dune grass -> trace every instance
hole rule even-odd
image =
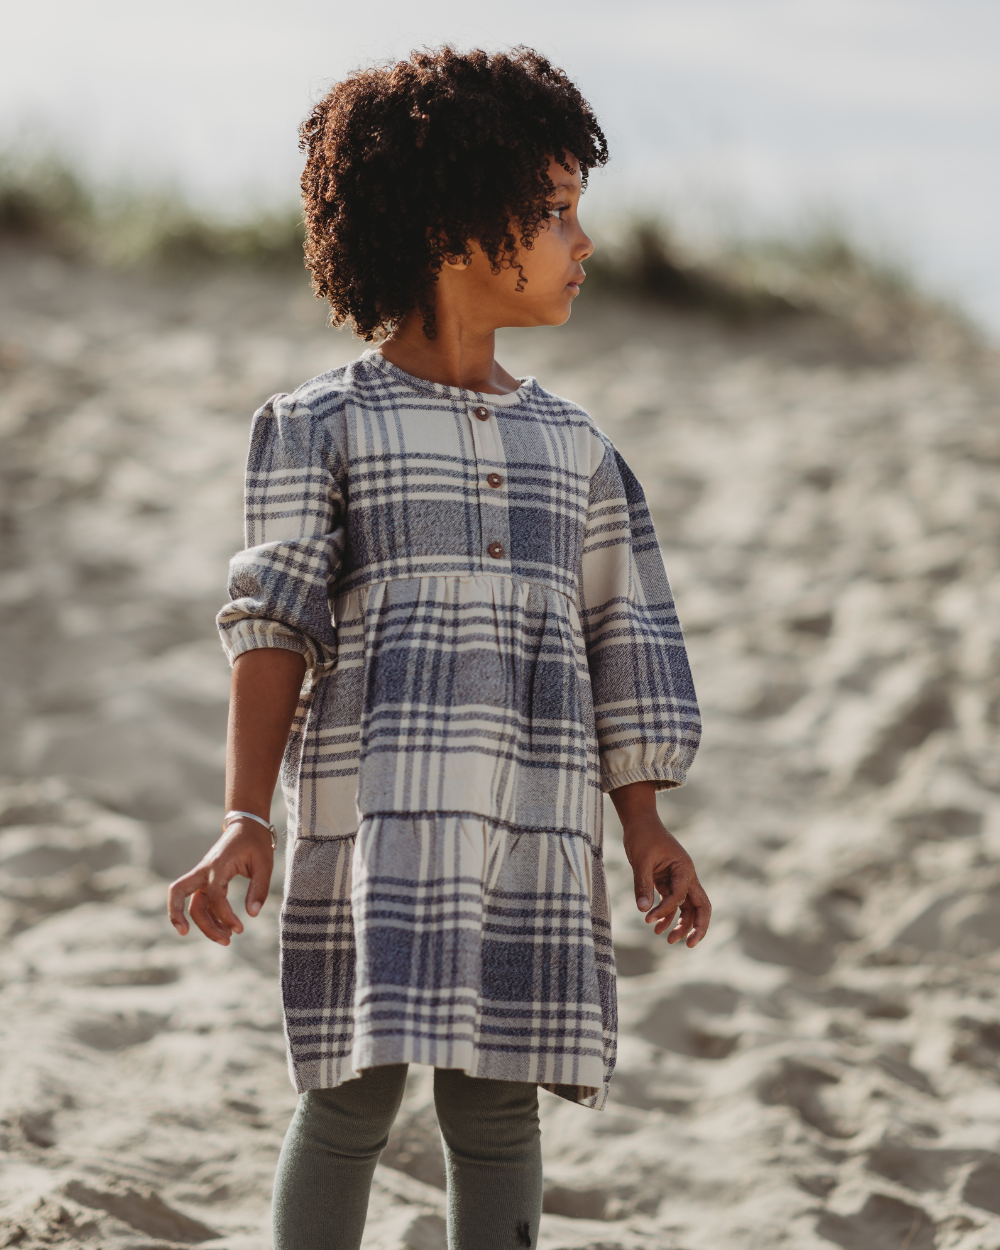
[[[589,288],[743,323],[819,314],[855,322],[898,321],[933,315],[962,319],[962,314],[922,290],[904,264],[881,257],[855,240],[844,225],[831,220],[812,220],[793,233],[719,237],[712,245],[695,250],[676,237],[667,223],[647,217],[618,224],[611,237],[598,239],[601,245],[587,264]]]
[[[902,267],[877,258],[834,222],[813,222],[791,237],[763,236],[724,240],[696,253],[682,243],[662,220],[638,218],[617,223],[588,262],[587,296],[609,295],[743,324],[815,315],[830,317],[873,335],[933,320],[969,331],[962,312],[926,295]],[[255,212],[236,222],[215,218],[168,189],[93,186],[59,155],[0,154],[0,237],[120,269],[142,267],[166,271],[229,265],[302,272],[303,226],[297,205],[280,212]]]
[[[255,213],[242,220],[224,222],[192,206],[183,196],[169,190],[126,187],[95,187],[57,155],[27,159],[9,155],[0,157],[0,236],[46,247],[63,254],[122,268],[142,266],[174,268],[217,263],[293,267],[302,265],[303,231],[299,209]]]

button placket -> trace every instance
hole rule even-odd
[[[496,562],[508,559],[510,531],[506,490],[501,489],[506,484],[506,473],[497,470],[505,468],[503,447],[499,431],[497,410],[486,404],[475,404],[468,407],[473,445],[477,461],[477,494],[479,507],[481,546],[480,561],[485,572],[495,571]]]

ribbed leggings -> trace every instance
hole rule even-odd
[[[377,1067],[334,1089],[312,1090],[302,1094],[285,1138],[277,1166],[273,1204],[274,1250],[358,1250],[361,1244],[373,1174],[403,1097],[407,1068],[406,1064]],[[448,1250],[526,1250],[537,1245],[542,1199],[542,1172],[536,1084],[472,1078],[457,1070],[435,1069],[434,1096],[446,1161]]]

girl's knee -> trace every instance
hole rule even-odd
[[[436,1069],[434,1083],[435,1103],[442,1134],[449,1145],[461,1149],[476,1147],[495,1148],[498,1152],[528,1150],[537,1142],[540,1135],[538,1115],[537,1087],[534,1083],[494,1080],[470,1077],[459,1070]]]
[[[316,1144],[339,1153],[351,1154],[380,1151],[385,1145],[403,1096],[407,1069],[406,1065],[389,1065],[366,1070],[359,1079],[352,1080],[334,1088],[308,1090],[301,1095],[293,1124],[298,1133]]]

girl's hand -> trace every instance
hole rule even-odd
[[[268,813],[306,667],[305,659],[297,652],[275,647],[264,647],[244,652],[234,663],[227,743],[225,811]],[[194,870],[176,880],[169,888],[168,915],[180,935],[186,935],[190,928],[184,912],[184,899],[192,894],[190,910],[194,922],[208,938],[227,947],[233,933],[243,933],[243,927],[227,900],[228,883],[238,874],[250,879],[245,908],[250,916],[258,915],[267,897],[273,865],[273,853],[269,831],[254,820],[235,819]]]
[[[238,821],[233,822],[194,869],[171,884],[168,894],[168,912],[171,922],[181,935],[189,933],[189,925],[184,909],[185,898],[191,894],[190,913],[197,926],[209,939],[227,947],[233,933],[243,933],[243,926],[227,899],[228,883],[237,875],[250,878],[245,903],[249,916],[258,915],[267,897],[273,866],[273,853],[269,831],[253,821]]]
[[[641,782],[613,791],[611,796],[622,821],[624,849],[633,871],[636,902],[639,910],[645,913],[646,922],[654,925],[656,934],[660,935],[669,927],[679,907],[680,914],[667,940],[672,944],[685,940],[689,948],[696,946],[706,934],[711,918],[711,904],[699,880],[692,860],[682,846],[660,821],[656,809],[654,783]],[[658,905],[654,906],[654,887],[661,897]]]

